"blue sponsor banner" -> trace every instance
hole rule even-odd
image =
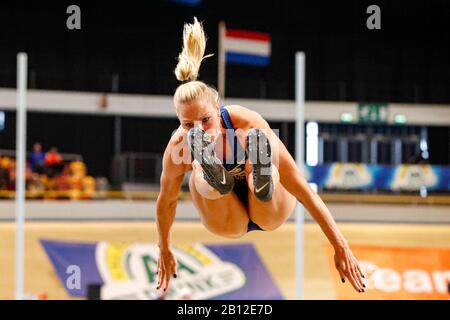
[[[227,299],[264,299],[279,300],[284,298],[259,256],[253,244],[219,245],[205,245],[200,243],[175,247],[174,251],[178,261],[178,279],[172,279],[168,294],[170,298],[176,299],[177,293],[189,288],[191,292],[192,299],[212,299],[216,300]],[[116,288],[127,282],[147,285],[146,291],[155,290],[157,278],[156,273],[159,249],[156,244],[145,244],[115,245],[104,242],[96,243],[78,243],[57,241],[41,240],[41,243],[49,257],[61,283],[69,294],[76,297],[86,297],[88,285],[92,284],[101,285],[110,290],[109,297],[119,299],[120,293],[124,287]],[[70,265],[79,267],[81,283],[79,289],[67,284],[73,275],[68,272]]]
[[[96,243],[76,243],[55,241],[45,240],[41,240],[41,244],[44,248],[57,273],[58,277],[63,285],[70,295],[78,297],[85,297],[87,293],[87,284],[103,284],[103,280],[95,264],[96,262]],[[68,268],[73,265],[80,267],[81,278],[80,276],[81,283],[80,288],[71,288],[71,286],[67,286],[67,281],[70,275],[68,272]]]
[[[213,299],[222,300],[227,300],[248,299],[246,297],[255,297],[256,299],[269,300],[278,300],[283,299],[283,295],[279,290],[268,271],[264,266],[255,248],[252,244],[242,244],[238,245],[209,245],[205,246],[225,261],[228,261],[237,265],[240,267],[247,277],[247,282],[245,286],[233,292],[216,297]]]
[[[424,188],[431,192],[450,192],[450,167],[446,166],[426,165],[407,165],[405,164],[397,166],[379,165],[371,165],[356,163],[333,163],[307,167],[308,173],[308,181],[317,185],[320,190],[350,190],[373,191],[382,191],[415,192]]]

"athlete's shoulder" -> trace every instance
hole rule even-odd
[[[240,128],[253,127],[261,121],[262,117],[259,113],[255,111],[240,105],[229,105],[225,106],[235,127]]]
[[[243,113],[249,113],[254,112],[254,111],[241,105],[233,104],[229,105],[225,105],[224,108],[230,113],[236,114]]]

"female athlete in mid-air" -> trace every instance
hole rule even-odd
[[[206,38],[201,24],[194,18],[194,23],[184,25],[183,46],[175,72],[177,79],[184,82],[175,90],[174,103],[180,124],[168,143],[164,153],[160,192],[157,201],[156,215],[159,238],[160,257],[158,263],[159,288],[167,289],[171,276],[177,276],[176,259],[170,248],[170,230],[175,217],[178,195],[186,172],[192,170],[189,183],[192,199],[206,228],[217,235],[232,238],[238,238],[253,230],[269,231],[274,230],[284,223],[293,211],[296,201],[300,201],[317,222],[335,250],[335,265],[343,282],[347,279],[359,293],[365,291],[364,276],[346,240],[338,229],[332,216],[320,197],[309,186],[292,157],[262,116],[256,112],[239,105],[220,106],[218,92],[203,82],[197,80],[200,65],[204,57]]]

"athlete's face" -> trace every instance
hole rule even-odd
[[[177,115],[180,122],[183,128],[186,132],[195,126],[201,127],[207,133],[214,138],[217,136],[221,129],[220,119],[219,114],[219,109],[218,105],[215,105],[202,100],[197,100],[189,103],[179,105],[177,109]]]

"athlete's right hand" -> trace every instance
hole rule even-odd
[[[177,277],[177,262],[175,256],[169,248],[164,248],[160,246],[160,256],[158,262],[158,270],[157,268],[158,282],[157,289],[163,288],[164,292],[169,288],[169,284],[171,276],[175,278]]]

